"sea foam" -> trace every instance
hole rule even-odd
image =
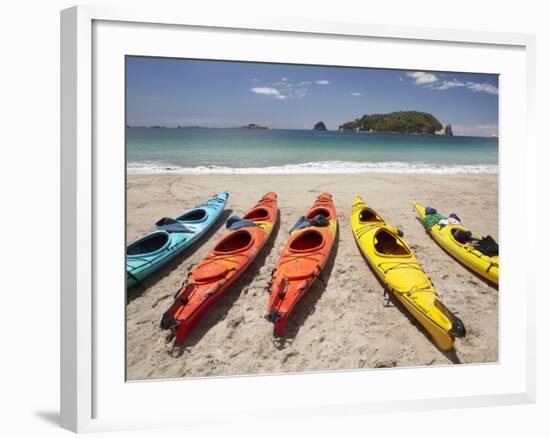
[[[379,163],[336,161],[322,161],[297,164],[288,164],[279,166],[257,167],[198,166],[194,167],[184,167],[156,162],[129,162],[127,166],[127,173],[133,175],[163,174],[198,175],[238,175],[271,174],[361,174],[381,173],[455,175],[466,174],[498,174],[498,165],[488,164],[458,165],[445,165],[417,162],[410,163],[402,162],[377,162]]]

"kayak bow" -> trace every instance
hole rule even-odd
[[[134,286],[196,242],[220,217],[225,207],[229,194],[225,191],[213,196],[208,202],[198,206],[175,219],[163,218],[156,223],[157,230],[146,235],[128,245],[126,253],[127,287]]]
[[[266,319],[274,324],[274,330],[277,335],[281,335],[284,331],[286,323],[293,308],[320,275],[322,270],[326,264],[332,250],[338,226],[336,212],[331,193],[323,193],[316,200],[312,207],[298,221],[290,232],[290,236],[282,252],[276,268],[273,273],[270,288],[270,297],[266,315]]]
[[[178,342],[182,343],[187,335],[217,298],[227,290],[246,270],[257,256],[267,241],[278,219],[277,194],[269,192],[242,218],[230,218],[227,223],[229,231],[216,243],[214,247],[189,275],[177,292],[173,303],[163,316],[161,323],[161,329],[170,331],[176,338]]]
[[[427,231],[438,244],[448,253],[457,260],[468,268],[480,275],[494,284],[498,286],[499,278],[499,255],[485,255],[474,246],[467,242],[460,242],[454,236],[454,231],[470,232],[460,224],[450,224],[443,226],[438,223],[434,223]],[[426,209],[414,200],[413,205],[419,217],[423,222],[426,217]],[[475,233],[471,233],[472,238],[479,240],[482,238]]]
[[[358,196],[356,196],[351,210],[350,219],[354,236],[361,251],[376,274],[384,284],[386,289],[409,311],[426,330],[440,349],[447,350],[453,347],[455,338],[464,337],[466,332],[463,323],[444,306],[439,297],[433,284],[424,271],[410,248],[403,238],[403,233],[390,225]]]

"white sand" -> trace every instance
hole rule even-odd
[[[174,349],[159,328],[161,318],[181,282],[224,232],[223,222],[219,221],[208,234],[189,250],[141,284],[128,291],[127,318],[127,375],[129,379],[142,379],[271,373],[440,364],[493,362],[498,360],[498,291],[469,271],[448,255],[427,235],[412,210],[411,201],[415,199],[444,213],[457,212],[465,226],[483,235],[490,234],[498,240],[498,178],[494,175],[470,175],[450,176],[381,174],[377,175],[277,175],[223,176],[128,176],[127,238],[129,242],[152,230],[155,220],[165,216],[175,216],[204,201],[212,194],[222,191],[230,191],[227,209],[242,216],[266,191],[278,192],[281,217],[280,226],[252,266],[211,308],[190,334],[181,349]],[[467,331],[467,338],[457,340],[454,351],[444,353],[437,349],[417,323],[402,309],[394,305],[386,306],[382,287],[363,259],[354,241],[348,217],[353,197],[357,194],[363,196],[366,202],[394,225],[404,230],[406,239],[435,285],[446,306],[464,321]],[[266,289],[270,274],[288,237],[287,231],[322,191],[332,192],[337,209],[340,231],[333,258],[326,270],[327,287],[316,283],[294,310],[288,322],[286,336],[279,341],[272,336],[272,325],[263,318],[268,300]]]

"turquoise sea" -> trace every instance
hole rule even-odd
[[[126,128],[127,166],[129,174],[177,173],[182,174],[235,174],[334,173],[430,173],[437,174],[498,173],[498,140],[494,138],[453,136],[453,137],[302,130],[269,130],[230,128]]]

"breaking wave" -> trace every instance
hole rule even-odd
[[[127,166],[127,172],[132,175],[159,174],[204,175],[234,175],[257,174],[361,174],[383,173],[416,174],[456,175],[463,174],[498,174],[498,165],[490,164],[458,165],[448,165],[427,163],[385,162],[374,163],[362,162],[332,161],[322,161],[297,164],[290,164],[278,166],[258,167],[246,167],[206,166],[184,167],[156,162],[130,162]]]

